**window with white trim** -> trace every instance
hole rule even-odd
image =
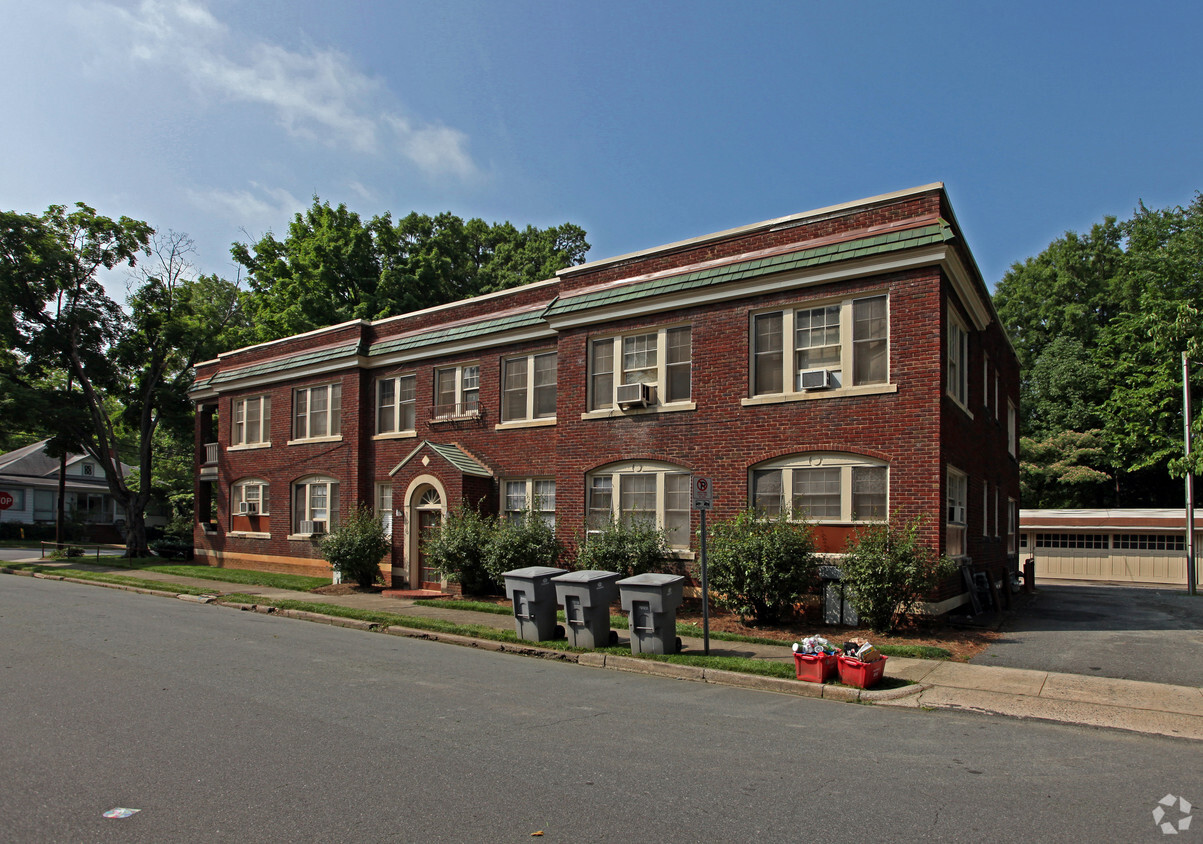
[[[339,505],[339,482],[331,477],[315,475],[300,479],[292,484],[292,529],[294,533],[299,534],[311,532],[302,530],[302,523],[320,523],[321,530],[315,525],[312,532],[329,532],[337,526]]]
[[[256,478],[249,478],[236,482],[231,489],[231,511],[233,515],[266,515],[269,511],[268,485],[266,481]]]
[[[750,472],[750,499],[753,509],[772,519],[786,514],[791,518],[810,521],[844,523],[885,519],[888,515],[888,466],[883,462],[852,454],[820,453],[804,453],[776,459],[752,468]]]
[[[989,514],[990,492],[990,484],[988,480],[983,480],[983,497],[982,520],[982,533],[983,537],[989,537]]]
[[[964,407],[968,408],[968,368],[969,356],[967,331],[957,315],[949,308],[949,313],[947,336],[947,377],[946,390],[951,397]]]
[[[616,407],[619,403],[619,386],[646,383],[653,391],[652,404],[663,405],[688,402],[691,397],[692,342],[690,326],[677,326],[645,332],[593,339],[589,345],[589,410],[602,410]]]
[[[479,380],[480,368],[478,364],[467,364],[436,369],[434,383],[434,396],[435,406],[433,415],[435,419],[444,419],[471,416],[476,416],[479,412]]]
[[[380,518],[386,536],[391,537],[393,526],[392,487],[391,482],[375,483],[374,507],[376,514]]]
[[[968,475],[950,466],[946,469],[946,520],[945,553],[949,556],[961,556],[966,554],[967,520]]]
[[[1017,458],[1018,454],[1017,421],[1017,411],[1014,402],[1008,399],[1007,420],[1008,450],[1011,456]]]
[[[557,394],[557,353],[553,351],[505,359],[502,364],[502,395],[501,422],[555,418]]]
[[[550,479],[529,478],[525,479],[505,480],[503,491],[503,513],[506,520],[516,524],[523,522],[530,507],[548,526],[554,529],[555,525],[556,490],[555,481]]]
[[[616,520],[647,521],[664,530],[670,547],[688,549],[690,542],[689,528],[691,514],[690,473],[681,467],[666,463],[645,461],[629,461],[607,466],[590,473],[586,479],[587,505],[587,528],[589,533],[597,533]]]
[[[798,394],[816,389],[888,383],[889,319],[887,294],[808,307],[754,314],[751,327],[753,395]],[[790,345],[790,354],[784,353],[787,338]]]
[[[1016,543],[1017,535],[1017,503],[1014,499],[1008,498],[1007,501],[1008,525],[1007,538],[1007,550],[1009,554],[1017,554],[1017,549]]]
[[[336,383],[293,389],[293,440],[300,440],[339,436],[341,432],[341,383]]]
[[[376,379],[376,434],[411,432],[416,428],[416,376],[411,374]]]
[[[233,400],[232,446],[270,444],[270,420],[271,396],[264,395]]]
[[[1000,503],[999,490],[1000,485],[996,482],[993,487],[993,506],[992,510],[993,516],[993,526],[994,528],[993,535],[996,539],[1000,536],[1001,528],[1001,515],[999,507]]]
[[[16,489],[10,489],[0,490],[6,493],[12,497],[12,503],[8,509],[13,512],[25,510],[25,489]]]

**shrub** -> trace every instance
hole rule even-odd
[[[578,549],[576,563],[578,569],[616,571],[630,576],[664,568],[670,563],[670,553],[665,533],[649,520],[629,519],[612,520],[603,530],[588,535]]]
[[[460,583],[465,593],[482,594],[495,591],[498,582],[487,565],[486,549],[494,530],[494,520],[467,506],[461,506],[452,509],[447,513],[439,527],[424,540],[422,548],[427,565],[449,580]]]
[[[181,560],[189,560],[193,558],[194,548],[192,537],[182,538],[170,536],[165,536],[149,542],[149,548],[155,554],[166,559]]]
[[[531,566],[555,566],[563,550],[554,530],[532,507],[516,522],[502,519],[495,522],[491,528],[485,549],[485,566],[494,582],[500,582],[505,572]]]
[[[391,546],[391,541],[384,529],[382,521],[369,507],[361,506],[319,541],[318,548],[323,558],[345,579],[352,580],[362,587],[367,587],[382,580],[379,564]]]
[[[751,619],[761,624],[778,622],[792,614],[801,597],[816,584],[819,560],[816,554],[812,528],[808,525],[791,522],[786,519],[766,519],[751,510],[739,512],[733,520],[714,523],[708,545],[708,580],[717,605],[740,616],[742,622]]]
[[[904,524],[888,523],[873,524],[860,529],[849,539],[840,565],[844,582],[850,591],[848,598],[862,619],[876,632],[887,633],[893,630],[904,615],[912,611],[917,603],[955,569],[955,563],[946,557],[939,556],[936,550],[922,544],[919,537],[923,519],[916,518]]]

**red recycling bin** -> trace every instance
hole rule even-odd
[[[797,679],[810,682],[823,683],[833,678],[837,671],[837,654],[805,654],[794,652]]]
[[[859,659],[838,655],[838,672],[840,682],[846,685],[864,689],[870,688],[878,683],[884,675],[885,665],[888,658],[884,656],[873,662],[864,662]]]

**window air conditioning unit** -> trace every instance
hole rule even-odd
[[[816,369],[812,370],[806,370],[798,372],[798,388],[805,391],[808,390],[827,389],[831,386],[830,371],[826,369]]]
[[[305,535],[317,535],[326,533],[326,522],[323,520],[301,520],[298,533]]]
[[[617,401],[620,407],[624,409],[634,407],[645,407],[651,405],[654,400],[654,386],[650,384],[639,382],[641,383],[623,384],[617,386]]]
[[[258,502],[253,502],[243,501],[239,503],[239,513],[245,515],[256,515],[258,512]]]

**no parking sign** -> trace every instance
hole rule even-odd
[[[692,508],[703,511],[712,509],[713,501],[713,487],[710,479],[701,477],[692,477]]]

